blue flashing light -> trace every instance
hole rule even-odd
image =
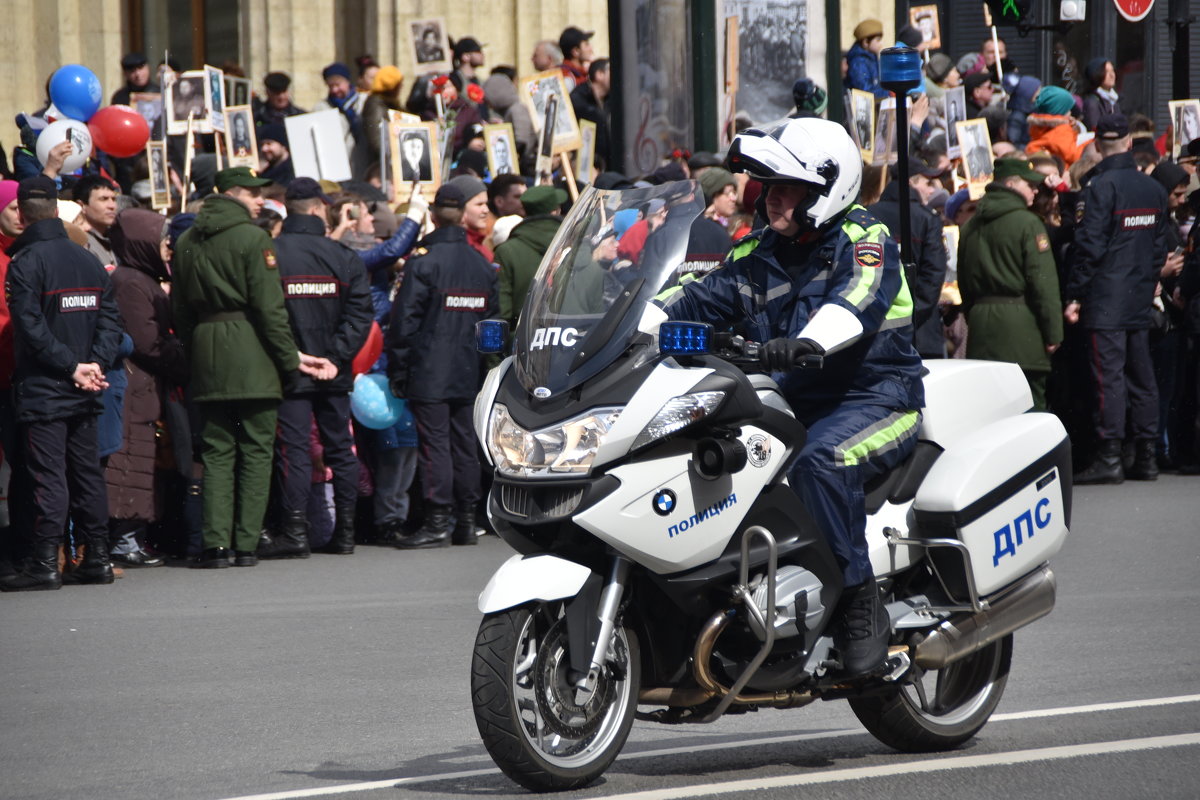
[[[880,85],[897,93],[906,92],[919,86],[923,80],[923,64],[921,55],[916,49],[901,45],[885,49],[880,54]]]
[[[708,323],[685,322],[663,322],[659,328],[659,351],[664,355],[681,356],[705,354],[712,351],[714,327]]]
[[[483,353],[502,353],[505,348],[505,344],[508,337],[509,326],[507,321],[490,319],[477,322],[475,327],[477,351]]]

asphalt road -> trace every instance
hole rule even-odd
[[[491,572],[511,551],[489,536],[478,547],[416,553],[362,547],[353,557],[322,557],[213,572],[169,568],[131,572],[111,587],[67,587],[58,592],[0,595],[0,798],[102,798],[208,800],[245,797],[500,798],[525,794],[496,770],[480,744],[469,703],[468,665],[478,619],[473,600]],[[1053,564],[1059,579],[1058,605],[1051,615],[1017,634],[1009,685],[995,717],[971,743],[955,752],[921,756],[895,753],[866,734],[843,702],[728,717],[713,725],[668,727],[638,721],[623,754],[599,783],[566,796],[664,798],[709,795],[844,798],[884,797],[1197,798],[1200,790],[1200,479],[1165,475],[1157,483],[1076,489],[1074,532]]]

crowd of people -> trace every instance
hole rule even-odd
[[[196,137],[188,187],[178,136],[168,148],[176,204],[165,216],[149,209],[147,160],[96,158],[78,174],[63,174],[66,142],[40,163],[33,147],[45,109],[18,117],[22,140],[0,190],[0,267],[7,271],[8,307],[0,312],[0,437],[11,474],[7,527],[0,529],[0,590],[53,589],[67,583],[111,583],[120,570],[180,563],[211,570],[321,552],[349,556],[363,543],[412,549],[474,544],[487,521],[481,511],[488,475],[480,466],[470,410],[487,366],[474,347],[474,322],[493,316],[515,324],[534,275],[572,201],[563,172],[536,176],[536,126],[517,96],[516,69],[499,65],[485,77],[481,45],[469,35],[453,43],[453,72],[416,76],[403,102],[404,75],[368,56],[323,70],[328,95],[314,106],[341,112],[353,179],[339,184],[294,175],[283,120],[298,113],[287,74],[271,72],[253,101],[260,168],[219,168],[207,137]],[[1095,88],[1082,98],[1041,82],[1007,60],[1002,40],[955,60],[939,52],[926,53],[924,86],[915,94],[908,168],[912,261],[903,268],[911,297],[915,348],[923,358],[990,358],[1020,364],[1037,405],[1063,416],[1076,447],[1079,483],[1153,479],[1163,467],[1199,473],[1195,424],[1200,323],[1200,259],[1193,240],[1200,138],[1170,158],[1170,138],[1143,115],[1123,113],[1112,61],[1088,65]],[[573,27],[533,48],[532,68],[562,70],[577,117],[597,122],[596,189],[620,189],[694,179],[706,210],[694,223],[680,276],[689,280],[722,268],[736,241],[764,225],[765,185],[726,168],[723,154],[675,150],[648,176],[613,172],[608,125],[609,63],[592,52],[589,33]],[[417,187],[402,205],[381,175],[378,127],[392,109],[453,122],[446,182]],[[965,85],[966,117],[986,120],[992,143],[993,179],[979,199],[964,184],[961,159],[950,159],[945,90]],[[655,200],[605,230],[603,261],[635,263],[669,210]],[[880,22],[859,24],[845,61],[847,86],[888,98],[879,82]],[[860,204],[898,238],[901,196],[896,167],[866,165]],[[360,423],[350,406],[362,374],[407,401],[400,419],[380,430]],[[483,123],[512,122],[517,172],[491,175],[484,154]],[[829,97],[813,80],[799,79],[793,89],[796,118],[828,116]],[[143,55],[123,58],[127,84],[112,99],[158,89]]]

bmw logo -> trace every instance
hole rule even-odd
[[[551,390],[545,387],[536,387],[533,391],[533,397],[540,399],[545,399],[550,397],[552,393]]]
[[[675,509],[677,502],[676,495],[670,489],[664,489],[657,492],[653,499],[653,508],[656,514],[664,517],[670,515]]]

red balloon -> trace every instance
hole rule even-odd
[[[352,361],[352,374],[356,376],[367,373],[380,356],[382,352],[384,343],[382,331],[378,323],[373,321],[366,342]]]
[[[117,158],[129,158],[144,150],[150,135],[150,128],[144,119],[133,109],[126,105],[112,105],[99,110],[88,120],[87,124],[96,148]]]

